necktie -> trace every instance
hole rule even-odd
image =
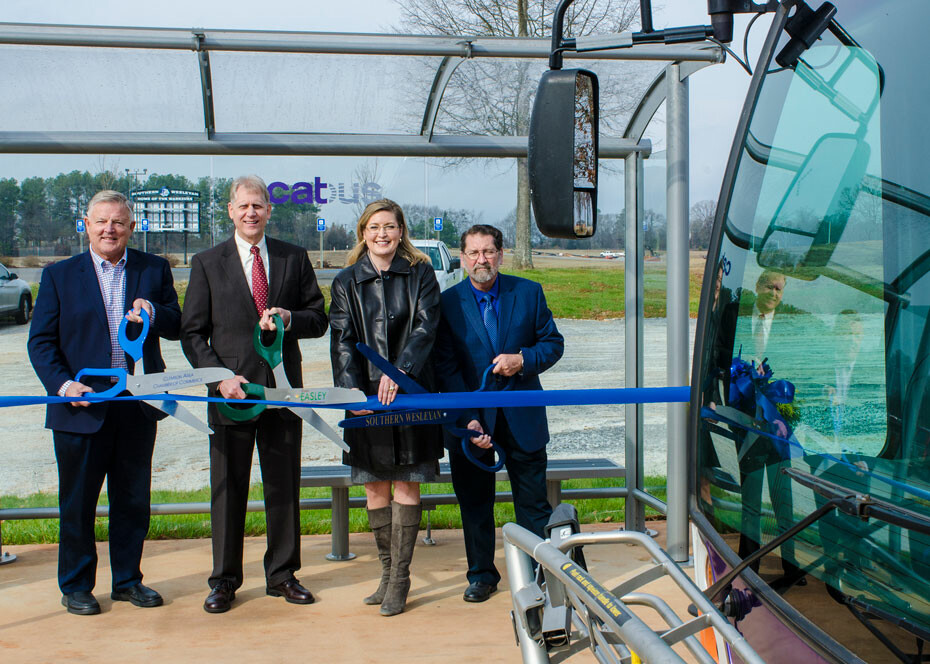
[[[766,344],[765,333],[765,322],[766,318],[764,314],[759,314],[756,321],[755,344],[755,353],[761,356],[765,349]]]
[[[481,299],[483,307],[482,312],[484,324],[490,341],[492,346],[496,352],[498,345],[498,318],[493,306],[492,298],[490,294],[484,294]]]
[[[267,307],[268,289],[268,284],[263,261],[258,247],[253,245],[250,250],[253,257],[252,266],[252,292],[253,298],[257,312],[260,317]]]

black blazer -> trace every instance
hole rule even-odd
[[[255,351],[253,345],[254,329],[259,320],[233,237],[217,246],[199,253],[192,258],[190,278],[181,319],[181,343],[183,351],[193,367],[226,367],[251,382],[271,387],[275,386],[272,369]],[[270,276],[268,306],[288,309],[291,313],[290,329],[285,333],[283,344],[283,363],[290,384],[295,387],[302,386],[301,355],[297,339],[323,336],[327,328],[324,300],[306,252],[303,248],[266,236]],[[211,423],[234,424],[219,414],[213,403],[208,410]],[[209,391],[216,394],[215,384]]]
[[[107,316],[90,251],[44,268],[27,346],[33,367],[49,395],[56,395],[63,383],[74,378],[78,371],[85,368],[107,368],[111,366],[111,346]],[[165,370],[158,338],[178,339],[180,311],[169,263],[163,258],[129,248],[125,267],[126,284],[124,309],[128,311],[136,297],[151,301],[155,311],[155,320],[143,347],[143,360],[146,372],[153,373]],[[101,427],[107,411],[107,403],[92,404],[88,407],[76,407],[61,403],[47,406],[46,428],[80,434],[96,433]],[[110,387],[109,379],[89,379],[81,381],[100,392]],[[154,419],[162,419],[165,414],[145,406],[142,410]],[[141,330],[141,324],[130,324],[127,334],[133,339]],[[126,356],[130,371],[134,361]]]

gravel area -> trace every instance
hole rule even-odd
[[[566,351],[561,361],[541,377],[545,389],[555,389],[623,387],[624,363],[623,348],[624,320],[596,321],[558,320],[557,325],[566,338]],[[44,428],[44,405],[0,409],[0,495],[20,495],[57,491],[57,471],[50,432]],[[549,408],[549,421],[552,438],[548,449],[551,457],[604,456],[622,464],[624,457],[624,408],[619,406]],[[202,488],[209,485],[209,465],[207,437],[170,417],[160,423],[153,461],[153,489],[185,490]],[[0,376],[4,377],[0,395],[36,395],[44,393],[25,355],[28,327],[5,322],[0,323]],[[664,474],[666,461],[665,404],[644,407],[645,469],[647,474]],[[645,382],[648,387],[666,386],[666,330],[665,319],[645,320]],[[302,341],[304,383],[309,386],[332,385],[329,357],[329,335],[322,338]],[[304,465],[340,463],[341,451],[311,428],[304,425],[302,461]],[[163,342],[163,352],[169,371],[189,366],[177,342]],[[342,411],[319,409],[320,415],[334,427],[342,415]],[[205,405],[193,403],[185,406],[206,420]],[[260,481],[257,454],[253,466],[253,481]],[[203,389],[192,388],[186,393],[202,395]],[[695,320],[690,321],[693,340]]]

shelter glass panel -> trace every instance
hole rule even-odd
[[[189,52],[140,49],[0,45],[0,68],[16,82],[5,87],[0,102],[3,131],[153,131],[176,132],[202,131],[204,127],[200,77],[196,56]]]
[[[418,134],[424,109],[439,58],[353,55],[214,52],[211,56],[217,130],[229,132],[292,132]]]

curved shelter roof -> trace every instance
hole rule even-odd
[[[464,80],[478,80],[500,88],[501,99],[531,97],[550,52],[549,39],[460,37],[377,34],[124,28],[0,23],[0,59],[7,83],[0,104],[0,153],[77,153],[371,155],[505,157],[526,155],[526,136],[506,135],[494,126],[463,121],[461,109],[481,110],[488,98],[469,97]],[[572,55],[566,65],[594,68],[602,81],[602,107],[615,109],[602,128],[601,157],[621,157],[649,146],[621,138],[622,128],[653,80],[667,62],[694,62],[697,66],[722,61],[722,50],[712,44],[648,45]]]

